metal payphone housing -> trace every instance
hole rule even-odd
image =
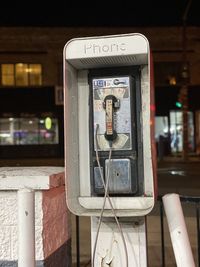
[[[99,139],[98,143],[100,152],[104,159],[103,164],[104,173],[108,167],[108,153],[109,147],[105,141],[102,112],[98,113],[98,109],[106,109],[101,104],[105,99],[112,102],[118,101],[114,115],[120,122],[121,113],[118,113],[117,108],[121,103],[121,108],[124,112],[128,127],[115,126],[118,133],[117,141],[113,142],[113,154],[112,163],[115,167],[116,175],[109,188],[111,192],[110,197],[116,212],[117,216],[142,216],[147,214],[153,209],[155,198],[155,163],[153,127],[153,114],[154,110],[152,89],[151,58],[149,44],[145,36],[137,33],[120,35],[80,38],[72,39],[65,45],[64,52],[64,105],[65,127],[65,160],[67,203],[70,210],[77,215],[96,216],[100,214],[104,199],[101,184],[98,190],[98,169],[93,160],[94,154],[95,126],[100,125]],[[112,212],[106,200],[104,216],[112,216]],[[132,96],[123,98],[121,92],[126,90]],[[137,91],[137,104],[133,95],[133,91]],[[100,95],[96,96],[96,91],[100,94],[106,92],[102,99]],[[126,106],[132,116],[126,116]],[[114,101],[109,93],[114,90]],[[132,111],[131,105],[138,107]],[[114,88],[121,89],[117,94]],[[122,83],[121,87],[117,87],[117,83]],[[117,178],[119,186],[115,187]],[[123,157],[123,150],[127,155]],[[101,84],[104,89],[100,90]],[[122,148],[119,149],[119,142]],[[117,170],[120,170],[120,177]],[[126,180],[121,182],[121,178]]]

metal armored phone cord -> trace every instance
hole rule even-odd
[[[121,236],[123,242],[126,259],[126,263],[125,267],[128,267],[128,253],[126,243],[122,229],[118,219],[114,208],[108,192],[108,188],[110,176],[111,157],[112,151],[112,143],[109,143],[110,148],[109,153],[109,159],[107,171],[107,178],[106,185],[103,176],[103,174],[100,163],[98,151],[97,140],[97,133],[99,128],[99,124],[96,124],[95,139],[95,146],[96,158],[100,174],[101,180],[103,184],[105,192],[104,196],[104,200],[99,220],[96,236],[94,245],[92,263],[92,267],[94,267],[97,244],[100,228],[102,221],[103,213],[105,208],[106,198],[107,197],[113,214]]]

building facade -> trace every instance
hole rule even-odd
[[[115,28],[94,28],[90,27],[84,28],[39,28],[21,27],[15,28],[0,28],[0,158],[64,158],[63,139],[64,132],[63,105],[62,99],[63,95],[63,47],[70,38],[89,36],[139,32],[145,35],[149,40],[154,62],[155,82],[156,117],[156,141],[162,140],[163,154],[180,153],[183,148],[183,125],[180,92],[182,85],[181,75],[183,68],[183,33],[180,27],[161,28],[157,27],[151,28],[125,28],[121,27]],[[188,94],[189,103],[188,116],[189,149],[191,153],[200,154],[200,58],[200,27],[187,27],[187,43],[186,50],[188,71],[189,75]]]

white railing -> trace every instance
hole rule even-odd
[[[168,194],[163,197],[163,202],[167,220],[171,239],[174,253],[176,261],[177,267],[195,267],[195,265],[191,247],[185,222],[185,221],[181,205],[180,198],[178,194]]]

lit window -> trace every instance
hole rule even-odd
[[[38,86],[42,85],[42,68],[41,64],[32,64],[22,63],[19,63],[15,64],[1,64],[1,82],[3,86]]]
[[[40,64],[30,64],[29,67],[29,79],[30,85],[41,85],[42,83],[42,69]]]
[[[2,85],[7,86],[13,86],[15,84],[14,75],[14,65],[12,64],[2,64],[1,67],[1,73],[2,81]]]
[[[17,144],[16,133],[17,131],[18,133],[18,123],[17,119],[11,118],[1,118],[0,121],[0,144],[3,145],[15,145]]]
[[[20,128],[20,144],[23,145],[34,144],[38,144],[38,118],[21,118],[20,120],[19,118]]]
[[[25,64],[19,63],[15,65],[15,69],[16,83],[17,86],[27,86],[28,84],[28,64]]]
[[[31,118],[13,118],[0,118],[0,145],[34,145],[59,144],[58,119],[49,117],[43,118],[29,117]]]
[[[40,130],[39,137],[39,142],[42,144],[53,144],[58,143],[58,123],[57,119],[52,119],[48,117],[44,119],[42,119],[40,120],[39,129]]]
[[[174,76],[169,75],[168,77],[168,81],[170,85],[176,85],[177,84],[176,79],[176,77]]]

